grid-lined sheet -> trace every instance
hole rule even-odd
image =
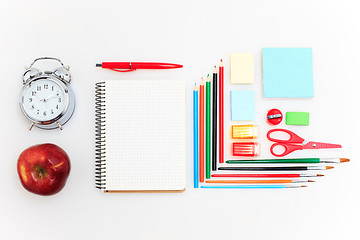
[[[105,84],[105,95],[106,105],[105,109],[106,137],[106,190],[134,191],[149,190],[184,190],[186,183],[185,124],[185,87],[183,81],[163,80],[107,80]]]

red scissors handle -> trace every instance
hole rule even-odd
[[[273,129],[269,131],[268,130],[267,136],[268,140],[279,143],[303,143],[305,140],[297,135],[291,131],[284,129]],[[276,133],[277,132],[282,132],[288,134],[289,138],[288,139],[284,139],[272,138],[271,135],[272,133]]]
[[[303,145],[290,144],[284,143],[275,143],[270,147],[270,151],[274,156],[279,157],[283,157],[294,151],[298,150],[302,150],[303,149]],[[276,152],[275,154],[274,148],[279,147],[279,146],[283,148],[284,150],[284,151],[277,154]]]

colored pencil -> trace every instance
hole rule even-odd
[[[270,163],[336,163],[349,162],[350,160],[351,159],[343,158],[299,158],[295,159],[264,159],[244,160],[230,160],[226,161],[226,163],[233,164],[241,164]]]
[[[199,171],[198,166],[199,162],[198,159],[199,155],[198,150],[199,145],[198,140],[198,133],[199,135],[198,126],[198,89],[195,83],[193,93],[193,113],[194,123],[193,121],[194,127],[194,188],[198,188],[199,184]]]
[[[216,152],[217,148],[217,71],[216,66],[214,66],[213,77],[213,137],[212,142],[213,140],[212,151],[212,170],[215,171],[217,170],[217,156]]]
[[[316,182],[312,180],[307,180],[289,179],[273,179],[271,180],[207,180],[206,183],[227,183],[231,184],[233,183],[246,184],[244,183],[251,184],[261,184],[266,183],[264,184],[273,183],[297,183],[312,182]]]
[[[227,189],[249,189],[274,188],[296,188],[305,187],[307,186],[301,185],[296,186],[282,185],[226,185],[228,186],[224,185],[226,186],[201,186],[201,188],[206,188]]]
[[[309,177],[321,177],[325,175],[319,174],[212,174],[211,177],[216,177],[235,178],[239,177],[240,178],[290,178]]]
[[[219,67],[219,163],[224,163],[224,68],[222,59],[221,59]]]
[[[329,166],[292,166],[290,167],[219,167],[218,170],[226,170],[245,171],[296,171],[315,170],[326,170],[334,168],[335,167]]]
[[[200,182],[204,182],[204,83],[203,78],[201,78],[200,87],[200,108],[199,127],[200,127],[199,131],[200,137],[199,135],[200,142],[199,140],[200,148],[199,146],[200,153],[199,155],[200,159],[199,168]]]
[[[211,170],[211,123],[211,84],[209,74],[207,75],[206,86],[206,178],[208,179],[210,178]]]

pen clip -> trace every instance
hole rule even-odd
[[[114,68],[108,68],[111,70],[118,72],[129,72],[137,70],[135,69],[131,69],[121,70]]]

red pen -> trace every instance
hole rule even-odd
[[[120,72],[128,72],[133,71],[137,69],[164,69],[181,68],[184,66],[179,64],[165,63],[145,62],[103,62],[100,64],[96,64],[96,67],[100,67]]]

